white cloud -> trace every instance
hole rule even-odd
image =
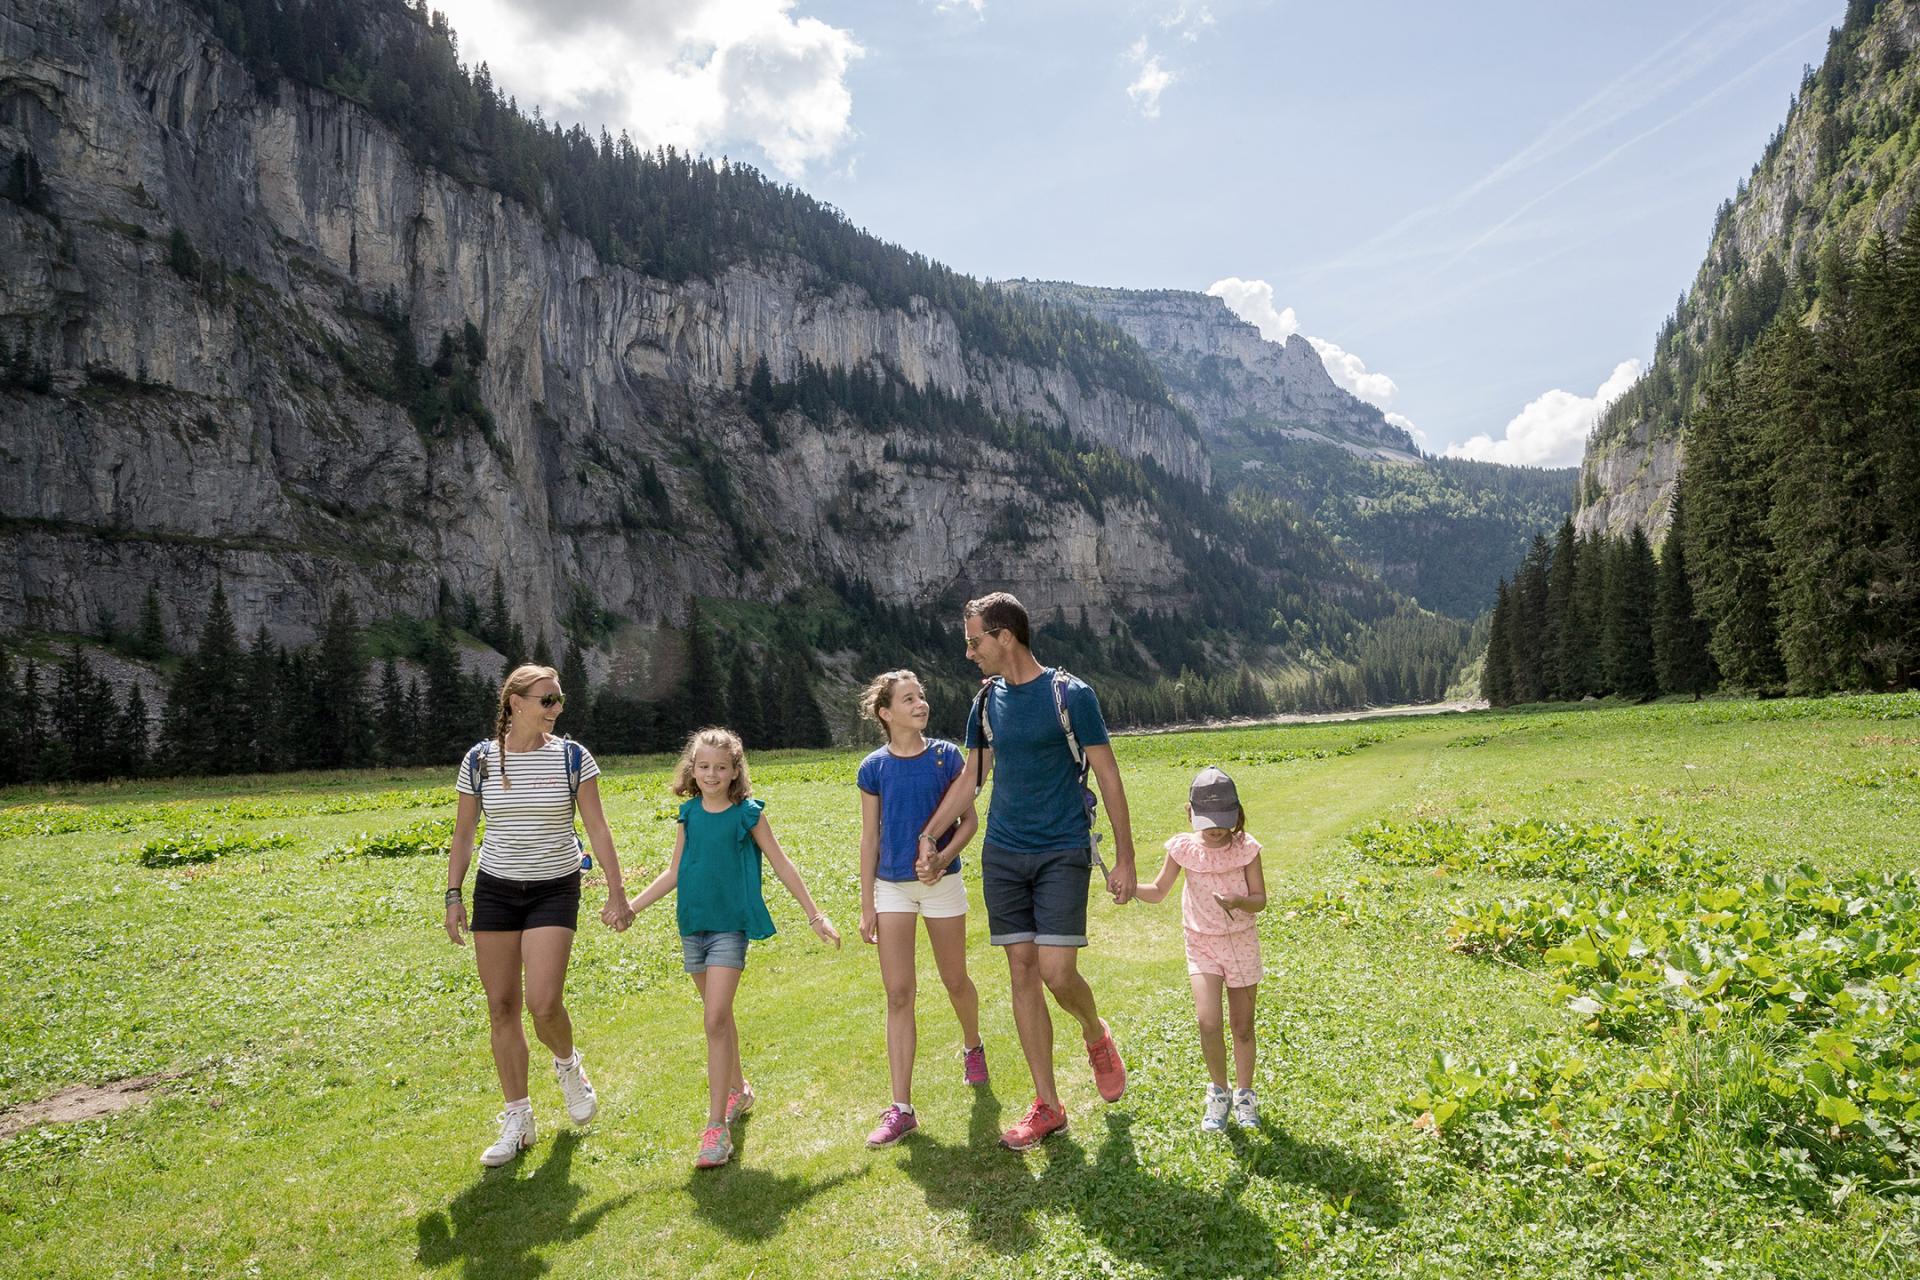
[[[809,165],[832,158],[853,136],[847,69],[864,52],[850,31],[793,12],[795,0],[435,0],[459,34],[462,59],[473,65],[486,61],[498,88],[517,97],[526,110],[539,103],[548,117],[627,131],[641,146],[669,145],[710,152],[751,145],[781,174],[797,179]]]
[[[1370,372],[1360,357],[1325,339],[1309,336],[1307,340],[1321,356],[1324,365],[1333,381],[1361,399],[1383,409],[1392,401],[1398,389],[1394,381],[1384,373]]]
[[[1238,317],[1256,326],[1267,341],[1283,342],[1300,329],[1294,308],[1276,308],[1272,286],[1266,281],[1229,277],[1215,282],[1205,292],[1222,299]],[[1393,379],[1382,373],[1369,371],[1363,359],[1327,339],[1307,336],[1333,381],[1357,397],[1385,411],[1399,391]],[[1403,415],[1388,415],[1410,431],[1418,431]]]
[[[1259,329],[1262,337],[1269,341],[1284,342],[1287,337],[1298,331],[1298,319],[1292,307],[1277,311],[1274,304],[1274,292],[1270,284],[1263,280],[1243,280],[1234,276],[1214,282],[1206,291],[1208,295],[1221,298],[1235,315]]]
[[[1631,359],[1620,362],[1592,396],[1583,397],[1560,389],[1551,390],[1534,399],[1507,423],[1503,437],[1497,440],[1481,433],[1462,444],[1449,446],[1445,455],[1520,465],[1561,467],[1579,463],[1587,438],[1604,409],[1628,389],[1642,373],[1641,361]]]
[[[1143,35],[1127,50],[1126,59],[1136,67],[1136,76],[1126,89],[1127,95],[1144,117],[1151,119],[1158,118],[1160,94],[1176,80],[1175,74],[1161,67],[1159,55],[1149,52],[1147,39]]]
[[[983,14],[986,0],[934,0],[936,8],[943,11],[953,11],[966,9],[977,15]]]
[[[1426,434],[1413,421],[1402,414],[1395,412],[1387,412],[1384,416],[1388,423],[1404,430],[1414,439],[1417,444],[1424,445],[1427,439]]]

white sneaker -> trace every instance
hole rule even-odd
[[[534,1116],[530,1109],[509,1109],[500,1115],[501,1131],[499,1138],[482,1152],[481,1161],[486,1167],[498,1167],[510,1162],[522,1151],[533,1144],[535,1136]]]
[[[1232,1120],[1238,1126],[1244,1128],[1258,1128],[1260,1124],[1256,1095],[1252,1089],[1236,1089],[1232,1096]]]
[[[1216,1085],[1210,1084],[1207,1089],[1205,1107],[1200,1127],[1203,1132],[1216,1133],[1225,1131],[1230,1101],[1227,1091]]]
[[[584,1070],[581,1052],[576,1048],[571,1065],[555,1064],[555,1074],[563,1092],[569,1118],[577,1125],[584,1125],[591,1121],[597,1112],[597,1095]]]

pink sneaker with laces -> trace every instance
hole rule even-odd
[[[1102,1019],[1102,1038],[1086,1046],[1098,1091],[1104,1100],[1110,1103],[1116,1101],[1125,1093],[1127,1072],[1107,1023]]]
[[[1003,1133],[1000,1140],[1003,1146],[1014,1151],[1025,1151],[1036,1145],[1049,1135],[1066,1130],[1068,1122],[1064,1109],[1055,1109],[1036,1097],[1019,1122]]]
[[[903,1111],[898,1105],[890,1105],[883,1114],[877,1126],[871,1131],[866,1140],[866,1145],[872,1149],[892,1145],[917,1128],[917,1118],[915,1114]]]
[[[988,1082],[988,1071],[983,1043],[965,1051],[964,1058],[964,1082],[970,1086],[982,1086]]]

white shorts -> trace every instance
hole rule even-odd
[[[929,918],[947,918],[964,916],[968,909],[968,899],[963,877],[956,872],[945,875],[932,886],[917,880],[899,882],[875,879],[874,888],[874,902],[876,913],[900,913],[917,914]]]

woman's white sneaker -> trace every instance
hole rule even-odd
[[[501,1167],[517,1157],[520,1152],[533,1144],[535,1136],[535,1124],[531,1108],[517,1108],[504,1111],[499,1118],[502,1127],[499,1138],[484,1151],[481,1158],[482,1164],[488,1167]]]
[[[580,1051],[576,1047],[570,1064],[555,1063],[555,1073],[563,1093],[569,1118],[577,1125],[584,1125],[590,1122],[597,1112],[597,1095],[585,1072]]]

